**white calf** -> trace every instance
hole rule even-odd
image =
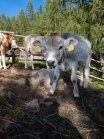
[[[91,45],[89,41],[83,37],[78,36],[67,33],[62,34],[61,36],[55,33],[55,34],[53,33],[47,38],[45,42],[45,46],[47,50],[46,59],[46,64],[48,67],[49,68],[54,68],[54,81],[52,86],[53,86],[52,90],[49,92],[52,96],[53,95],[56,87],[56,84],[60,74],[60,67],[62,70],[71,69],[72,71],[71,76],[71,80],[73,84],[74,90],[73,88],[74,97],[79,97],[79,93],[77,85],[77,70],[78,66],[80,66],[81,78],[80,86],[81,85],[82,87],[83,83],[83,74],[85,77],[84,84],[84,88],[87,88],[88,86],[89,67],[90,62],[91,50]]]
[[[41,42],[41,41],[45,39],[46,38],[42,36],[38,36],[33,34],[31,35],[29,35],[24,38],[25,53],[25,69],[27,69],[28,68],[27,63],[28,55],[30,55],[32,69],[34,69],[33,58],[35,56],[44,56],[45,52],[46,48],[45,50],[44,44],[42,47]]]

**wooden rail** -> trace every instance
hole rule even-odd
[[[10,31],[6,31],[0,30],[0,32],[5,33],[14,34],[14,36],[21,37],[26,37],[22,35],[20,35],[15,34],[15,32]]]
[[[22,38],[26,37],[26,36],[14,34],[14,36],[20,37],[24,37]]]
[[[90,58],[91,60],[97,63],[100,63],[100,61],[96,61],[95,59]]]
[[[104,79],[91,75],[89,75],[89,77],[102,81],[104,81]],[[77,74],[80,75],[80,71],[77,71]]]
[[[24,38],[26,36],[15,34],[15,32],[10,31],[6,31],[0,30],[0,32],[5,33],[10,33],[15,35],[13,36],[20,37]],[[19,61],[20,60],[24,60],[24,58],[19,57],[19,55],[14,55],[16,56],[12,55],[8,55],[8,57],[12,57],[13,58],[13,62],[12,60],[13,64],[15,61],[15,57],[18,56]],[[102,81],[104,81],[104,79],[96,77],[97,76],[89,75],[89,77]],[[40,60],[38,61],[42,60],[45,60],[44,57],[35,56],[34,59],[35,60]],[[89,68],[99,72],[104,73],[99,69],[98,69],[95,67],[90,66]],[[23,56],[25,54],[24,51],[25,48],[23,47],[19,47],[22,51],[23,49],[23,54],[22,52]],[[91,61],[93,61],[97,63],[100,63],[100,61],[97,61],[91,58]],[[76,72],[79,74],[79,71]]]
[[[18,60],[24,60],[23,54],[24,56],[25,52],[25,48],[23,47],[19,47],[22,51],[21,55],[22,53],[22,57],[18,55]],[[35,60],[40,61],[45,61],[45,58],[42,56],[34,56],[34,62]],[[102,78],[97,77],[92,75],[89,75],[90,78],[92,78],[102,81],[104,81],[104,79]],[[89,68],[96,71],[103,73],[100,69],[98,69],[95,67],[90,66]],[[77,70],[77,74],[80,74],[79,70],[78,72]],[[100,63],[100,61],[97,61],[97,64],[98,63]],[[30,60],[30,58],[27,59]],[[96,61],[96,59],[95,61],[94,59],[95,63]],[[92,59],[91,58],[91,60],[92,60]]]
[[[0,30],[0,32],[4,33],[8,33],[13,34],[15,33],[11,31],[6,31]]]
[[[89,68],[99,72],[104,73],[102,71],[94,67],[90,66]]]

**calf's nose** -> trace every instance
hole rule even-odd
[[[52,60],[48,60],[50,61],[47,61],[48,66],[53,66],[54,65],[54,61]]]

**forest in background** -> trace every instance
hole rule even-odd
[[[44,5],[39,7],[37,12],[34,12],[34,9],[35,5],[33,5],[32,0],[27,1],[26,10],[25,12],[23,8],[20,10],[17,16],[7,17],[3,12],[0,16],[0,30],[12,31],[19,35],[27,35],[32,34],[43,35],[47,37],[50,33],[55,32],[59,33],[59,34],[67,32],[78,35],[84,36],[91,41],[92,45],[92,51],[95,52],[100,52],[104,51],[104,0],[45,0],[45,1]],[[17,37],[16,39],[19,45],[23,44],[22,43],[22,38]]]

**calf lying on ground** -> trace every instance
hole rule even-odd
[[[0,68],[4,67],[2,68],[6,69],[5,57],[6,53],[7,52],[13,48],[17,48],[18,46],[17,47],[16,43],[14,39],[14,37],[11,33],[9,36],[3,35],[5,34],[0,33],[0,52],[1,52],[0,56],[1,54],[0,59],[1,59],[0,62]],[[3,67],[2,65],[1,61],[2,63],[3,61]]]
[[[32,34],[33,35],[29,35],[25,37],[23,41],[24,41],[25,51],[25,69],[29,68],[28,67],[27,64],[28,54],[30,54],[31,63],[32,69],[34,69],[33,58],[35,56],[44,56],[45,54],[45,50],[46,50],[43,44],[43,47],[40,42],[46,38],[43,36],[39,36]]]
[[[49,91],[52,89],[52,85],[54,81],[54,69],[42,69],[32,74],[27,78],[30,84],[33,85],[37,85],[41,84],[45,86],[43,87],[47,88],[45,89]],[[60,75],[57,81],[57,82],[56,86],[57,90],[64,91],[64,80],[62,74],[62,72],[60,72]]]
[[[29,75],[25,78],[21,78],[17,80],[12,80],[20,84],[21,86],[21,84],[28,85],[38,88],[36,87],[40,86],[44,86],[47,91],[50,91],[52,89],[52,85],[54,80],[53,77],[54,79],[54,69],[40,69],[42,70],[38,70],[38,71],[33,73]],[[56,90],[63,92],[65,91],[66,85],[65,85],[63,76],[60,72],[60,76],[59,78],[56,86]]]
[[[73,84],[74,88],[73,90],[74,96],[75,97],[79,97],[79,92],[77,86],[77,70],[78,66],[80,66],[80,70],[81,78],[80,85],[82,86],[84,85],[84,88],[87,88],[88,86],[89,68],[91,52],[91,44],[88,40],[83,37],[74,35],[67,33],[62,34],[61,36],[56,33],[53,33],[47,38],[45,42],[45,46],[47,50],[46,51],[46,64],[48,68],[54,68],[54,80],[52,86],[52,88],[49,93],[51,95],[53,95],[55,91],[56,87],[57,81],[60,75],[60,73],[59,69],[66,70],[67,68],[67,70],[71,69],[72,71],[71,76],[71,80]],[[85,80],[83,79],[83,75],[85,76]],[[84,80],[84,84],[83,83]],[[44,46],[44,43],[43,44]]]

